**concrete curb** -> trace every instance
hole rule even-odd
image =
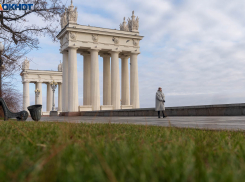
[[[167,116],[245,116],[245,103],[240,103],[242,104],[232,104],[212,105],[208,105],[190,106],[168,107],[167,106],[165,112]],[[140,109],[136,109],[114,110],[93,111],[71,112],[64,112],[60,113],[60,116],[129,116],[157,116],[157,111],[156,113],[155,108],[141,108]]]

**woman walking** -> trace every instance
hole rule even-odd
[[[165,101],[165,97],[163,93],[162,94],[162,89],[163,88],[159,87],[157,92],[156,93],[156,101],[155,110],[158,111],[158,118],[160,118],[160,111],[162,111],[163,117],[164,118],[166,117],[164,113],[165,109],[164,103]]]

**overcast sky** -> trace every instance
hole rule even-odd
[[[124,15],[127,18],[131,16],[133,10],[135,11],[135,15],[139,17],[139,32],[144,38],[140,43],[141,53],[138,57],[140,98],[140,107],[154,107],[155,99],[155,93],[160,85],[166,97],[166,106],[179,106],[234,103],[240,103],[245,102],[245,19],[245,0],[239,0],[232,1],[224,0],[207,0],[203,1],[189,0],[129,0],[89,0],[73,0],[73,4],[78,7],[78,24],[94,26],[115,29],[119,29],[119,25],[123,20]],[[47,37],[40,38],[40,49],[32,52],[27,56],[34,60],[30,64],[30,69],[56,70],[62,56],[59,52],[60,43],[54,43]],[[79,104],[82,105],[83,101],[82,95],[83,85],[82,68],[83,70],[83,59],[81,55],[78,55],[78,72]],[[101,105],[103,92],[102,85],[103,74],[102,69],[103,62],[101,58],[99,59],[100,73],[100,83]],[[34,104],[34,84],[30,84],[30,96],[31,104]],[[16,75],[17,83],[17,87],[23,92],[20,74]],[[44,110],[46,107],[46,85],[43,84],[43,100]],[[37,21],[34,17],[29,21]],[[71,4],[69,0],[67,1],[67,6]]]

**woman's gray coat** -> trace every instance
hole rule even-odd
[[[165,101],[165,97],[163,93],[161,91],[157,91],[156,94],[155,110],[157,111],[161,111],[165,110],[164,102],[162,101]]]

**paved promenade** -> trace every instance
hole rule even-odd
[[[185,117],[174,117],[160,118],[160,119],[156,117],[96,117],[82,116],[78,116],[76,117],[43,117],[42,116],[41,121],[49,121],[70,122],[74,122],[97,123],[108,123],[108,122],[120,124],[120,123],[127,124],[134,124],[149,125],[164,126],[181,127],[185,127],[205,129],[228,129],[235,130],[239,129],[241,130],[245,130],[245,116],[218,116],[214,117],[210,116],[201,117],[197,116],[191,117],[183,116]],[[31,121],[33,120],[29,117],[26,121]]]

